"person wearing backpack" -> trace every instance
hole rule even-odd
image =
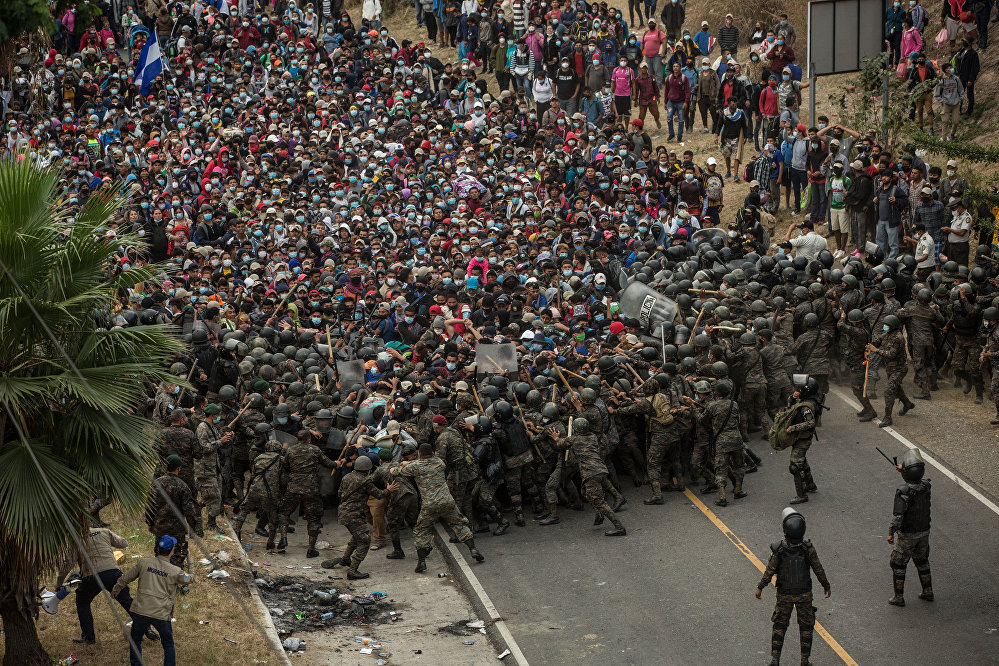
[[[808,502],[808,493],[817,491],[806,456],[816,429],[816,421],[818,382],[812,376],[805,376],[792,395],[789,406],[775,420],[775,427],[784,427],[784,434],[792,439],[789,470],[793,478],[796,493],[796,497],[789,502],[793,505]]]

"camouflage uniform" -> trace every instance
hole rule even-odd
[[[605,518],[609,519],[617,529],[622,529],[622,525],[605,499],[605,491],[611,494],[617,503],[622,502],[622,496],[609,481],[600,446],[597,436],[593,434],[578,435],[574,434],[559,440],[556,445],[561,450],[570,449],[578,463],[583,483],[582,487],[583,495],[595,510],[598,524]]]
[[[649,429],[649,446],[647,460],[647,470],[654,497],[660,495],[662,482],[662,470],[664,463],[672,462],[679,439],[678,434],[674,427],[674,410],[680,408],[681,404],[674,404],[669,393],[661,391],[619,409],[618,413],[622,415],[641,414],[648,417]],[[667,482],[672,486],[672,472],[668,472]]]
[[[464,515],[472,516],[471,505],[472,489],[478,477],[478,469],[466,440],[462,434],[455,428],[449,426],[437,434],[435,445],[436,455],[444,461],[446,468],[446,477],[448,488],[455,502]]]
[[[171,561],[174,565],[183,567],[186,562],[188,549],[187,536],[198,515],[198,509],[191,490],[185,482],[176,475],[166,474],[154,480],[149,496],[145,513],[145,519],[150,532],[157,538],[165,534],[175,537],[178,542]],[[183,521],[175,512],[175,507],[183,516]],[[169,498],[169,502],[164,498],[164,494]]]
[[[288,469],[287,489],[280,508],[279,526],[284,536],[292,512],[301,504],[305,507],[301,515],[307,520],[309,539],[319,534],[323,513],[323,504],[319,492],[319,482],[318,475],[320,466],[332,468],[333,464],[321,451],[318,447],[310,443],[297,442],[286,449],[285,457]]]
[[[953,327],[955,333],[952,366],[956,380],[965,379],[968,383],[966,393],[974,386],[979,403],[984,392],[984,385],[981,373],[980,362],[980,354],[982,347],[982,340],[980,332],[982,317],[982,310],[979,306],[964,299],[959,299],[952,304],[954,319]]]
[[[701,418],[712,434],[715,451],[715,482],[719,490],[719,502],[726,502],[725,492],[729,471],[733,476],[733,489],[735,494],[741,495],[744,476],[744,448],[739,427],[740,418],[738,406],[735,401],[725,398],[718,398],[708,403]]]
[[[870,403],[863,393],[865,374],[865,352],[869,337],[867,328],[863,324],[855,326],[842,319],[837,325],[841,338],[844,342],[844,352],[843,356],[850,376],[850,385],[853,393],[858,400],[865,404],[865,409]]]
[[[815,414],[816,406],[812,401],[806,400],[801,402],[795,414],[792,425],[789,426],[791,433],[796,435],[791,452],[789,464],[789,470],[793,478],[797,496],[801,498],[807,498],[807,492],[813,492],[817,489],[814,483],[806,456],[814,434],[816,425]]]
[[[414,541],[418,549],[430,548],[432,544],[434,523],[438,520],[443,520],[452,530],[459,541],[464,542],[473,538],[469,528],[467,519],[461,514],[448,489],[445,477],[445,463],[439,458],[434,456],[429,458],[418,460],[392,469],[392,475],[413,478],[421,496],[421,505],[417,523],[413,529]]]
[[[748,434],[751,428],[754,432],[761,429],[765,432],[769,429],[769,416],[766,403],[767,393],[767,381],[763,371],[763,360],[761,352],[754,348],[748,347],[743,349],[744,355],[743,361],[744,375],[739,403],[740,411],[740,424],[744,438],[748,440]]]
[[[278,520],[278,508],[287,483],[287,464],[282,454],[282,444],[273,440],[266,443],[265,452],[257,456],[254,461],[249,489],[239,505],[239,511],[233,520],[233,528],[238,534],[242,528],[248,514],[252,511],[256,511],[258,516],[258,529],[269,525],[269,541],[273,542],[276,535]]]
[[[395,479],[398,484],[398,488],[390,493],[385,515],[388,533],[391,541],[395,544],[400,540],[400,533],[409,525],[415,525],[418,518],[419,504],[415,486],[411,479],[403,477]],[[383,464],[374,471],[375,480],[383,482],[387,485],[393,482],[391,470],[399,466],[400,462],[393,462],[389,464]]]
[[[777,594],[775,608],[772,618],[773,625],[772,642],[772,658],[779,662],[787,628],[790,622],[791,612],[796,609],[800,635],[801,663],[806,664],[810,655],[815,619],[811,586],[811,575],[806,573],[807,581],[787,581],[782,574],[782,560],[789,557],[805,558],[808,566],[818,579],[824,590],[831,588],[814,546],[807,540],[795,545],[783,540],[770,546],[772,552],[762,578],[757,587],[761,590],[766,588],[775,574],[777,575]]]
[[[893,584],[896,598],[901,598],[904,590],[904,583],[908,561],[912,560],[917,570],[924,595],[928,595],[932,601],[931,571],[928,559],[929,553],[930,508],[931,490],[930,481],[925,478],[916,483],[909,483],[897,489],[893,509],[893,515],[889,528],[889,534],[895,537],[894,547],[890,556],[890,566],[893,572]]]
[[[163,426],[168,426],[170,417],[175,408],[180,404],[178,400],[181,396],[171,393],[165,392],[161,387],[155,396],[151,419]]]
[[[172,454],[177,454],[184,462],[184,466],[180,470],[179,475],[190,487],[192,494],[196,492],[197,487],[195,483],[194,470],[195,455],[199,447],[198,439],[192,431],[185,427],[169,426],[162,430],[160,437],[160,458],[164,459]]]
[[[906,396],[901,384],[908,370],[905,345],[900,329],[886,332],[880,332],[875,335],[873,343],[878,349],[877,355],[880,359],[880,365],[884,367],[888,376],[884,397],[886,418],[890,418],[895,400],[900,399],[906,406],[911,404]]]
[[[908,303],[897,311],[897,316],[905,323],[908,334],[908,340],[915,373],[915,383],[922,391],[921,397],[929,397],[932,381],[936,374],[934,337],[933,332],[933,324],[943,324],[942,317],[937,309],[914,300]]]
[[[831,370],[831,366],[829,357],[832,344],[832,337],[829,332],[821,328],[816,327],[805,331],[794,340],[791,351],[798,362],[799,371],[813,377],[818,384],[817,403],[821,405],[829,388],[828,378]]]
[[[533,467],[534,457],[526,430],[519,420],[512,418],[505,423],[495,424],[493,434],[498,443],[503,454],[503,464],[507,492],[518,521],[523,521],[523,496],[525,492],[536,504],[536,511],[540,508],[537,504],[538,500],[538,491],[533,479]],[[527,445],[525,450],[514,455],[507,454],[512,443],[518,441]]]
[[[253,408],[247,408],[239,417],[233,427],[235,438],[232,454],[232,479],[234,483],[235,496],[237,500],[241,500],[244,493],[245,473],[253,468],[253,462],[250,451],[251,447],[256,443],[257,437],[255,427],[266,420],[261,412]],[[230,488],[226,488],[225,493],[230,492]]]
[[[994,326],[988,333],[986,338],[984,351],[988,352],[991,366],[991,382],[990,387],[992,398],[996,407],[997,419],[999,419],[999,326]]]
[[[199,443],[199,448],[194,466],[194,474],[201,505],[208,511],[208,526],[215,526],[217,517],[222,514],[223,510],[219,484],[219,474],[218,451],[221,446],[221,440],[222,434],[215,425],[206,420],[199,424],[197,428],[197,436]]]
[[[357,568],[367,555],[371,542],[371,529],[366,519],[365,508],[369,495],[380,499],[389,495],[389,491],[380,489],[374,485],[375,475],[371,473],[365,474],[356,471],[352,471],[343,477],[339,490],[338,523],[347,528],[352,537],[345,548],[342,561],[346,563],[349,559],[351,571],[357,572]],[[311,535],[313,523],[310,518],[309,527]],[[321,500],[320,502],[320,518],[321,516]],[[318,534],[318,525],[315,532]]]
[[[792,393],[792,387],[785,361],[787,355],[783,347],[772,342],[762,346],[759,350],[762,362],[762,369],[766,383],[766,403],[768,407],[768,416],[773,417],[781,405],[787,404],[788,399]],[[763,428],[765,434],[768,428]]]

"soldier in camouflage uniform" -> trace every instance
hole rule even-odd
[[[991,382],[990,389],[996,408],[996,416],[990,420],[990,424],[999,426],[999,326],[996,325],[999,320],[999,309],[989,306],[983,313],[983,326],[986,333],[985,345],[981,357],[983,363],[987,360],[991,361]]]
[[[863,311],[867,322],[867,330],[874,334],[882,329],[884,319],[888,316],[894,314],[896,309],[893,303],[886,300],[884,293],[878,289],[874,289],[869,293],[870,305]],[[876,398],[876,386],[880,378],[880,368],[881,358],[876,356],[870,359],[868,378],[868,397]]]
[[[780,406],[786,404],[792,392],[792,387],[785,361],[787,354],[783,347],[773,342],[773,332],[769,329],[763,329],[757,332],[762,368],[766,384],[766,402],[769,419],[773,418]],[[762,439],[767,439],[768,428],[763,428],[763,434]]]
[[[954,387],[959,387],[962,379],[966,382],[964,393],[968,395],[974,387],[976,393],[975,405],[983,403],[984,386],[980,365],[980,355],[982,346],[981,329],[982,309],[975,301],[974,287],[969,284],[961,284],[958,288],[958,298],[952,303],[953,327],[955,335],[952,367],[955,377]]]
[[[365,518],[365,507],[369,496],[380,498],[387,496],[399,487],[394,483],[387,485],[384,491],[375,486],[375,476],[371,473],[372,463],[369,457],[363,454],[354,458],[352,471],[343,477],[339,490],[338,523],[346,527],[352,536],[339,561],[334,559],[323,562],[321,567],[330,568],[338,563],[348,567],[347,578],[351,580],[366,579],[371,575],[357,569],[367,555],[371,542],[371,529]],[[342,459],[336,462],[339,467],[347,462]],[[309,547],[314,547],[314,540]]]
[[[792,345],[792,353],[798,361],[798,372],[806,374],[814,378],[818,385],[818,392],[815,397],[818,405],[823,405],[829,388],[828,378],[831,371],[830,356],[832,345],[832,336],[827,330],[820,327],[819,316],[813,312],[808,312],[803,319],[804,332],[797,337]],[[816,423],[821,426],[821,414],[816,414]]]
[[[444,461],[446,468],[446,478],[449,491],[465,517],[471,518],[474,514],[472,510],[472,490],[479,476],[477,467],[465,437],[454,426],[448,426],[446,418],[442,415],[434,415],[431,421],[435,436],[436,455]]]
[[[171,562],[177,566],[184,567],[187,561],[188,544],[186,538],[194,524],[198,511],[192,492],[186,483],[180,478],[179,473],[183,466],[183,461],[175,453],[165,459],[166,474],[154,480],[149,496],[145,513],[145,520],[150,532],[157,537],[166,534],[178,539]],[[177,515],[176,510],[183,514],[183,519]]]
[[[761,353],[757,347],[758,339],[755,334],[748,332],[739,337],[743,348],[742,372],[743,376],[742,389],[739,395],[739,401],[741,420],[740,424],[744,438],[748,441],[748,433],[762,430],[768,432],[770,425],[766,400],[767,396],[767,382],[764,371],[764,363]]]
[[[564,499],[566,504],[576,504],[568,499],[563,489],[567,455],[557,448],[557,441],[566,435],[565,425],[561,421],[558,406],[554,403],[547,403],[542,409],[538,423],[539,431],[532,437],[532,441],[545,456],[545,463],[539,467],[539,472],[545,475],[545,499],[548,515],[541,518],[540,525],[551,525],[559,523],[558,510],[560,496]],[[575,484],[570,485],[575,491]]]
[[[840,334],[840,339],[844,341],[844,351],[843,356],[850,379],[851,390],[863,407],[862,411],[857,414],[861,422],[871,421],[878,416],[868,397],[864,395],[865,368],[866,348],[870,339],[864,314],[860,309],[853,309],[848,312],[842,311],[840,320],[836,326]]]
[[[275,440],[268,440],[264,447],[264,451],[254,459],[249,488],[245,497],[240,501],[238,514],[233,518],[232,524],[238,540],[241,540],[241,531],[249,512],[256,511],[258,516],[257,534],[269,525],[267,548],[273,550],[278,524],[278,510],[287,482],[287,465],[283,455],[283,445]]]
[[[607,478],[607,469],[603,461],[603,457],[597,437],[590,432],[589,422],[580,416],[570,423],[571,434],[557,440],[556,447],[561,450],[570,449],[576,458],[583,483],[583,495],[595,510],[596,514],[594,525],[601,525],[605,518],[611,520],[615,529],[604,533],[608,536],[626,536],[626,530],[615,514],[623,508],[626,500],[613,486]],[[605,500],[605,491],[610,493],[616,502],[613,509]],[[558,433],[553,427],[549,434],[554,438]]]
[[[284,552],[287,545],[286,535],[291,513],[301,505],[304,509],[302,516],[306,519],[309,539],[307,557],[315,557],[319,555],[315,546],[321,527],[323,512],[323,505],[319,490],[319,482],[318,475],[320,467],[334,468],[336,463],[328,458],[318,447],[311,443],[312,433],[307,430],[300,430],[297,434],[297,442],[289,447],[285,453],[288,470],[287,488],[280,507],[279,526],[281,536],[277,546],[277,552]],[[368,497],[364,497],[361,503],[363,505]]]
[[[526,526],[523,507],[523,492],[534,500],[536,513],[541,513],[533,477],[533,464],[534,458],[527,432],[520,420],[514,417],[512,404],[501,400],[493,404],[495,423],[493,434],[503,455],[504,472],[507,492],[515,513],[515,524],[522,527]]]
[[[896,490],[893,508],[893,515],[889,530],[888,543],[894,545],[890,558],[890,565],[893,572],[894,595],[888,602],[896,606],[904,606],[904,583],[908,561],[912,560],[917,570],[922,588],[919,598],[929,602],[934,600],[930,566],[928,561],[931,495],[930,480],[922,478],[926,467],[917,450],[910,450],[903,456],[902,463],[896,465],[906,483]]]
[[[169,455],[174,454],[180,457],[184,464],[179,473],[180,478],[188,484],[193,495],[197,490],[194,474],[194,462],[199,446],[198,439],[192,431],[186,427],[187,417],[182,410],[177,410],[170,415],[170,425],[163,429],[160,436],[160,451],[161,459],[165,460]]]
[[[903,415],[916,406],[906,396],[901,384],[908,370],[905,345],[900,329],[901,322],[897,316],[890,315],[884,318],[881,331],[875,333],[873,341],[867,345],[867,349],[873,359],[875,353],[880,360],[880,365],[885,369],[888,376],[884,399],[885,403],[885,414],[878,426],[883,427],[892,426],[892,409],[897,398],[904,403],[899,415]]]
[[[711,466],[714,458],[711,441],[711,434],[709,424],[703,417],[707,406],[710,401],[711,391],[709,382],[705,380],[697,380],[694,384],[694,398],[685,395],[684,399],[693,410],[694,422],[694,443],[691,458],[691,467],[694,474],[703,477],[706,485],[700,489],[702,493],[712,492],[718,489]]]
[[[898,310],[896,314],[906,327],[915,374],[915,383],[922,391],[915,398],[929,400],[932,380],[936,375],[934,338],[933,331],[934,325],[942,325],[944,321],[939,309],[932,304],[932,292],[926,287],[917,292],[917,297]]]
[[[151,419],[161,425],[165,426],[170,422],[170,418],[175,409],[180,406],[179,403],[181,388],[178,384],[168,382],[164,382],[161,388],[159,388],[155,396]]]
[[[716,384],[714,391],[716,398],[707,404],[700,419],[710,431],[715,451],[715,482],[719,491],[719,497],[715,504],[719,506],[728,506],[725,491],[729,472],[733,477],[733,495],[737,500],[747,495],[742,489],[744,476],[744,448],[739,427],[739,409],[737,403],[730,399],[732,387],[729,380],[719,380]]]
[[[417,443],[430,442],[433,438],[433,412],[428,408],[429,404],[429,400],[426,394],[419,393],[412,397],[412,411],[413,417],[404,423],[403,427],[413,438]]]
[[[194,474],[201,506],[207,511],[208,517],[206,525],[221,533],[221,528],[217,522],[217,517],[223,513],[222,499],[220,491],[218,451],[220,447],[232,441],[235,435],[232,431],[220,432],[223,427],[221,414],[222,410],[220,405],[213,403],[205,407],[206,420],[199,424],[196,432],[199,443],[199,448],[195,462]]]
[[[789,469],[794,481],[796,496],[790,503],[795,505],[809,501],[807,493],[817,491],[806,456],[815,432],[816,424],[815,414],[818,407],[814,400],[819,386],[813,377],[806,377],[804,385],[798,386],[791,398],[793,404],[798,405],[791,424],[786,429],[786,433],[795,435],[794,442],[791,446]]]
[[[643,502],[649,505],[664,505],[662,494],[662,470],[664,462],[672,461],[674,452],[679,443],[678,433],[673,424],[677,411],[686,407],[674,402],[668,389],[670,381],[666,374],[660,374],[648,380],[642,387],[645,397],[619,409],[618,413],[622,415],[641,414],[647,416],[649,420],[648,476],[652,487],[652,496]],[[672,485],[671,472],[668,481]]]
[[[241,501],[244,495],[245,473],[251,470],[253,463],[250,454],[250,449],[257,442],[256,425],[267,421],[262,411],[265,405],[263,397],[258,394],[250,394],[247,399],[249,405],[237,419],[232,429],[236,435],[232,455],[232,475],[236,500]]]
[[[418,563],[415,571],[420,574],[427,569],[426,558],[432,548],[433,526],[438,520],[444,521],[453,531],[458,541],[466,544],[473,558],[480,563],[485,559],[477,549],[466,518],[462,515],[449,492],[445,477],[445,463],[434,454],[432,445],[425,443],[418,448],[419,459],[415,461],[405,461],[391,471],[393,476],[408,477],[414,480],[419,491],[421,499],[420,511],[413,533],[418,556]]]
[[[772,649],[772,660],[769,666],[778,666],[792,611],[796,609],[799,628],[801,661],[802,666],[810,666],[809,658],[811,650],[815,617],[813,604],[811,572],[813,572],[824,590],[825,599],[831,597],[831,587],[812,542],[803,539],[806,527],[803,515],[788,507],[782,514],[784,540],[770,545],[772,552],[762,578],[754,592],[757,599],[761,599],[762,593],[776,574],[777,597],[773,616]]]
[[[401,531],[409,525],[415,525],[418,518],[419,504],[415,484],[408,477],[396,477],[396,488],[390,492],[389,499],[386,509],[385,518],[390,539],[393,545],[393,551],[385,556],[389,559],[405,559],[405,554],[401,546]],[[374,473],[377,482],[383,482],[387,486],[392,483],[391,469],[398,466],[401,461],[395,461],[381,464]],[[416,456],[417,446],[411,443],[405,445],[402,450],[402,460],[414,460]]]

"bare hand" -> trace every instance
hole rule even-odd
[[[890,544],[894,544],[894,535],[889,535],[887,538],[887,542]]]
[[[386,486],[386,490],[391,491],[395,491],[398,487],[398,482],[392,482]]]
[[[824,592],[824,598],[830,598],[831,594],[831,589],[826,589]]]
[[[761,599],[762,590],[758,588],[755,591],[755,595],[756,599]]]

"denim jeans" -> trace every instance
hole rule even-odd
[[[578,103],[576,99],[572,98],[566,99],[559,99],[560,107],[563,111],[567,117],[571,117],[578,109]]]
[[[801,206],[801,193],[803,186],[807,186],[807,175],[805,170],[790,167],[790,179],[793,190],[793,200],[792,207],[795,212],[800,212]]]
[[[887,258],[896,258],[898,254],[899,234],[899,226],[890,227],[888,221],[878,220],[876,227],[876,243],[882,250]]]
[[[101,587],[94,575],[83,578],[75,593],[75,599],[79,622],[81,627],[81,635],[84,639],[95,640],[95,631],[91,603],[101,592]],[[99,578],[105,589],[110,591],[122,574],[120,569],[115,568],[100,572]],[[131,608],[132,598],[127,585],[119,593],[116,599],[127,612]]]
[[[682,102],[667,102],[667,121],[669,133],[669,138],[673,138],[674,134],[673,118],[676,116],[678,120],[677,140],[682,140],[684,128],[684,111]]]
[[[139,654],[130,646],[130,666],[140,666],[143,662],[141,655],[142,643],[145,633],[150,626],[154,627],[159,634],[164,656],[164,666],[175,666],[176,660],[175,647],[172,632],[172,625],[170,620],[161,620],[138,614],[132,614],[133,621],[130,633],[133,642],[138,649]]]
[[[662,60],[661,56],[646,56],[645,60],[648,65],[651,74],[655,78],[660,89],[662,89],[664,77]]]
[[[824,221],[829,221],[826,219],[827,197],[826,183],[811,183],[809,194],[811,208],[810,219],[813,223]]]

